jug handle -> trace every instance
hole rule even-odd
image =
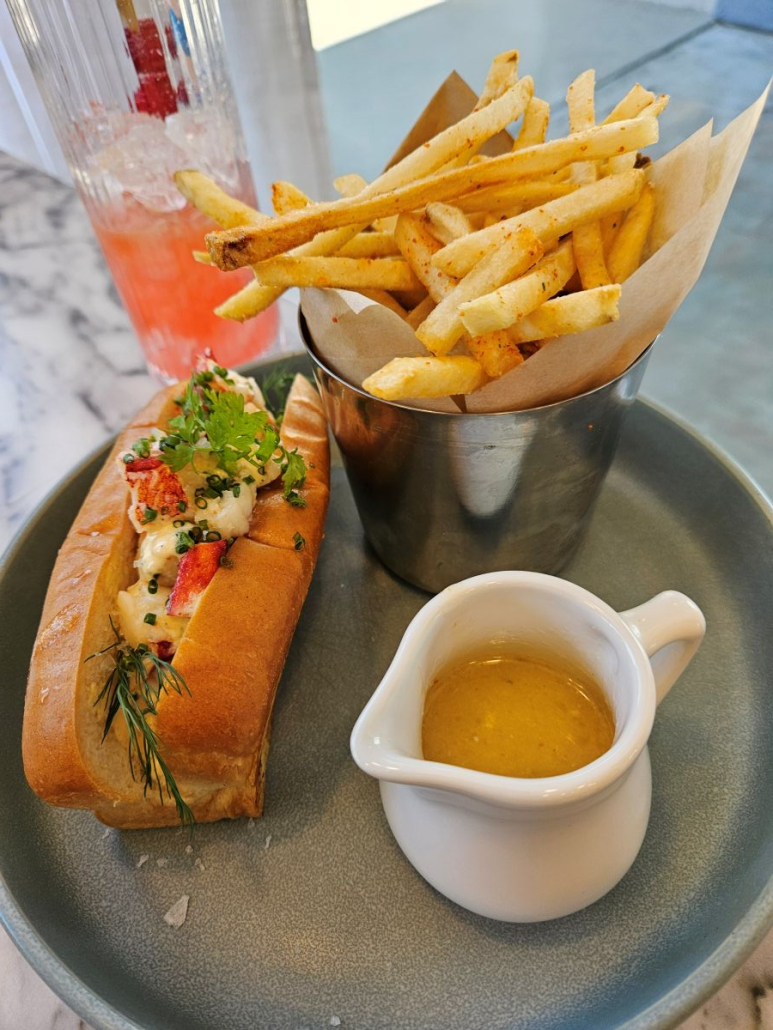
[[[624,620],[643,647],[651,663],[655,680],[657,704],[661,702],[692,659],[704,637],[706,625],[704,615],[695,603],[685,595],[676,591],[665,591],[637,607],[620,613],[620,617]]]

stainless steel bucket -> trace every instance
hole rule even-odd
[[[575,551],[616,450],[625,414],[637,395],[651,347],[615,380],[574,398],[530,410],[490,414],[447,414],[419,410],[376,398],[336,376],[317,356],[302,315],[301,331],[368,541],[386,566],[408,582],[432,592],[479,573],[507,569],[557,573]]]

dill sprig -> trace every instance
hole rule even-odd
[[[129,738],[129,759],[132,778],[143,783],[145,795],[155,787],[158,791],[160,803],[164,804],[164,794],[175,803],[181,826],[192,829],[196,819],[180,793],[173,775],[160,753],[160,739],[148,721],[148,715],[157,715],[157,704],[162,692],[190,693],[183,677],[170,663],[161,659],[144,643],[135,648],[123,642],[111,617],[110,624],[116,640],[85,661],[112,652],[115,664],[94,704],[104,701],[106,715],[102,740],[104,741],[117,714],[122,712],[127,726]]]

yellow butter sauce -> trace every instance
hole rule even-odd
[[[615,726],[613,714],[601,687],[587,675],[544,658],[498,650],[483,656],[470,657],[441,671],[426,693],[422,727],[423,758],[506,776],[534,778],[563,774],[590,763],[610,748],[614,738]]]

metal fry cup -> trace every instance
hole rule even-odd
[[[576,550],[617,447],[625,415],[636,397],[651,350],[651,345],[626,371],[605,385],[569,399],[528,410],[500,413],[452,414],[416,409],[374,397],[337,376],[318,357],[302,314],[299,323],[333,435],[337,443],[366,537],[385,566],[409,583],[431,592],[480,573],[509,569],[554,574],[561,570]]]

